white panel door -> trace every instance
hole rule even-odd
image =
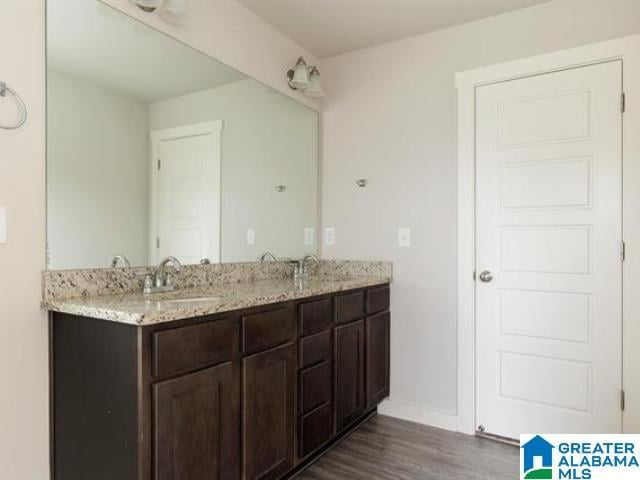
[[[485,273],[476,283],[476,420],[488,433],[515,438],[521,433],[612,433],[621,431],[622,267],[621,263],[622,201],[621,114],[622,62],[614,61],[479,87],[476,96],[477,273],[490,272],[492,280]]]
[[[156,262],[169,255],[175,256],[183,263],[188,264],[199,263],[203,258],[207,258],[212,262],[220,262],[220,201],[221,191],[220,150],[220,129],[210,129],[206,131],[190,130],[188,126],[173,131],[154,132],[156,144],[154,149],[160,162],[156,177],[157,231]]]

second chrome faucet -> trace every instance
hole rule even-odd
[[[305,278],[308,272],[309,263],[312,262],[316,265],[320,264],[319,260],[317,256],[313,254],[307,254],[300,260],[293,260],[289,261],[289,265],[291,265],[293,269],[293,276],[294,280],[300,280]]]
[[[170,292],[176,289],[171,276],[166,270],[168,265],[171,264],[176,272],[179,272],[182,266],[181,262],[175,256],[170,256],[163,259],[154,273],[145,275],[143,287],[143,294]]]

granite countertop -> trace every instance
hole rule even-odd
[[[346,277],[312,276],[297,284],[290,278],[281,278],[194,288],[159,294],[126,293],[122,294],[60,299],[51,299],[43,301],[43,308],[52,311],[136,325],[146,325],[183,319],[315,296],[388,283],[391,278],[374,276]]]

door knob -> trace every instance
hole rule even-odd
[[[483,282],[487,283],[492,281],[493,277],[492,273],[490,271],[484,270],[486,271],[482,271],[479,275],[479,279]]]

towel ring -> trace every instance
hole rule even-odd
[[[0,124],[0,129],[11,130],[20,128],[25,122],[27,118],[27,110],[26,106],[24,102],[19,95],[4,82],[0,81],[0,97],[5,97],[8,93],[13,96],[16,101],[18,105],[19,113],[19,118],[16,124],[12,125],[4,125]]]

